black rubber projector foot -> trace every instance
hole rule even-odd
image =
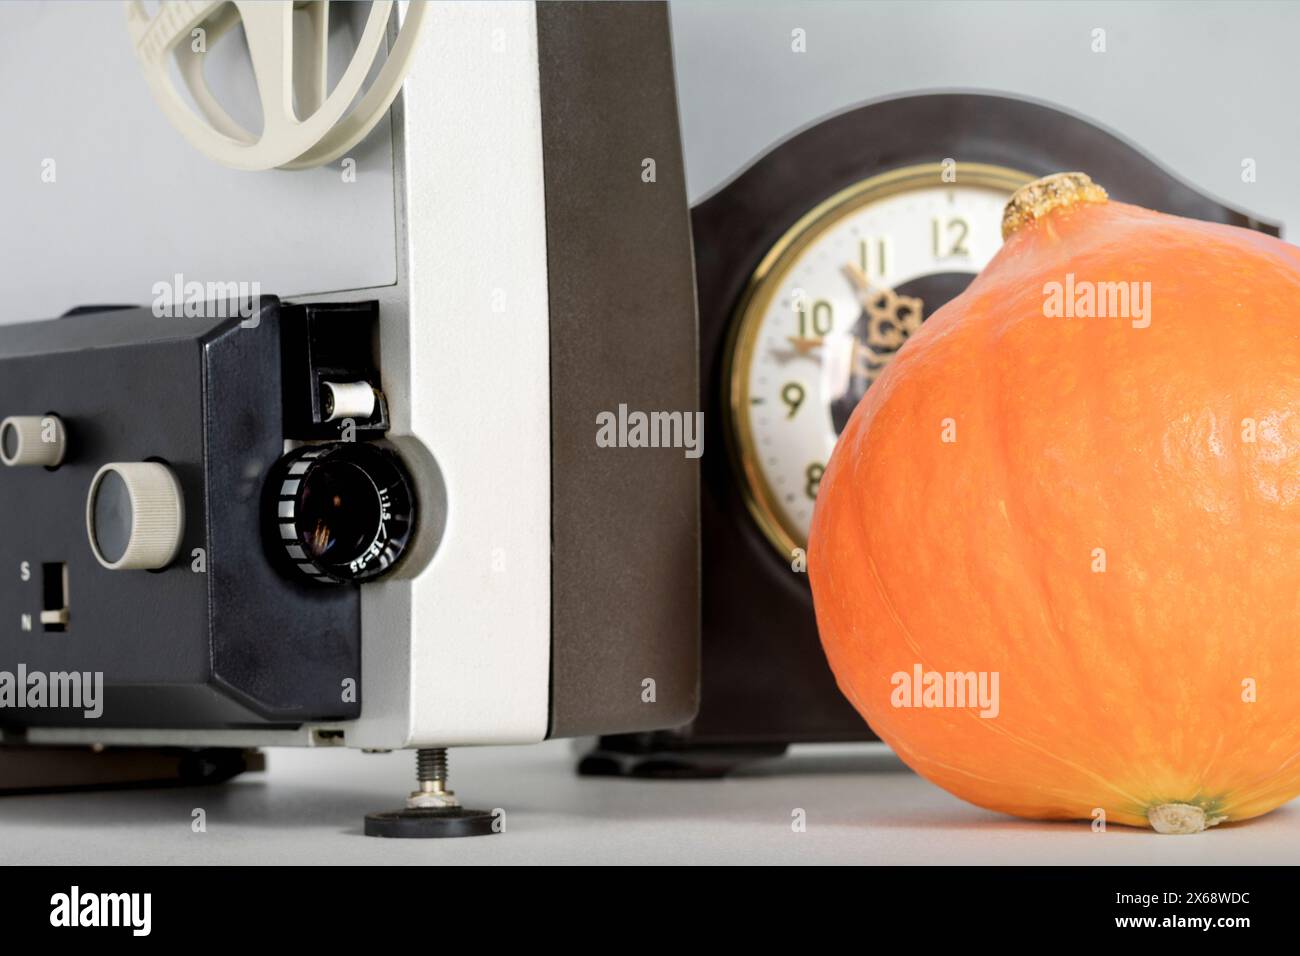
[[[457,807],[407,809],[366,814],[364,831],[367,836],[391,838],[454,838],[487,835],[499,832],[494,826],[496,818],[491,812]]]

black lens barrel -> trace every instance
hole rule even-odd
[[[374,580],[392,571],[410,542],[416,523],[415,497],[407,471],[395,452],[366,441],[305,445],[285,455],[274,466],[268,480],[264,521],[269,548],[287,573],[323,584],[346,584]]]

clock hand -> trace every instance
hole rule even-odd
[[[786,339],[795,350],[798,355],[808,357],[813,350],[820,347],[824,344],[824,339],[819,337],[803,337],[791,336]]]
[[[868,302],[872,297],[871,284],[864,272],[857,265],[850,262],[845,264],[840,270],[853,288],[855,295],[863,309],[866,310]]]
[[[775,345],[769,346],[770,355],[781,365],[785,365],[797,359],[804,358],[820,365],[821,356],[814,351],[824,345],[824,340],[796,337],[790,337],[786,340],[790,343],[791,348],[779,348]]]

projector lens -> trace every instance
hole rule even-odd
[[[406,549],[415,526],[415,506],[411,483],[399,458],[390,451],[368,442],[303,446],[278,461],[268,484],[266,531],[274,553],[282,555],[292,573],[321,583],[336,584],[373,580],[391,571]]]

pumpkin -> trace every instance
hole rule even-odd
[[[1183,834],[1264,814],[1300,793],[1300,249],[1256,232],[1174,217],[1116,202],[1083,174],[1067,173],[1032,183],[1014,196],[1003,219],[1004,246],[966,291],[934,314],[906,344],[852,414],[823,476],[810,535],[809,571],[821,641],[840,688],[878,735],[921,776],[979,806],[1028,818],[1103,820]]]

